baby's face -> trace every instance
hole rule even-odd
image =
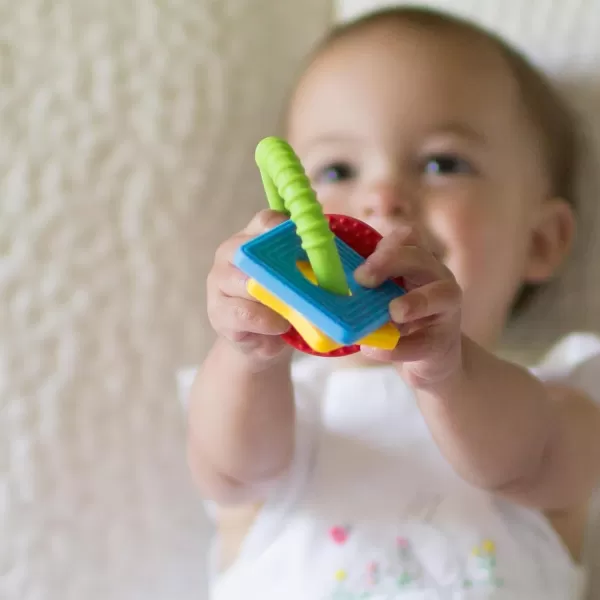
[[[532,235],[547,189],[535,135],[509,69],[495,51],[483,44],[473,46],[455,34],[433,34],[394,24],[342,40],[317,58],[301,81],[290,110],[288,137],[306,168],[326,212],[347,214],[368,222],[385,235],[396,228],[410,226],[420,230],[429,249],[451,268],[464,292],[463,317],[465,332],[481,343],[491,344],[501,329],[516,291],[527,277]]]

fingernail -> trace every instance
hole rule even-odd
[[[393,354],[389,351],[384,350],[368,346],[361,346],[361,353],[367,358],[377,361],[389,361],[392,355]]]
[[[373,270],[367,261],[360,266],[356,270],[354,276],[357,282],[364,285],[368,285],[374,282],[375,276]]]
[[[390,303],[389,308],[390,316],[393,322],[401,323],[406,320],[409,316],[410,312],[410,305],[405,297],[401,297],[394,300]]]

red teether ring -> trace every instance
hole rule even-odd
[[[326,215],[332,232],[364,258],[373,253],[382,237],[377,231],[362,221],[348,216],[331,214],[333,215]],[[312,350],[300,335],[292,326],[282,337],[289,345],[304,353],[324,357],[340,357],[357,353],[361,348],[357,345],[345,346],[327,353],[320,353]]]

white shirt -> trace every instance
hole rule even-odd
[[[584,570],[576,563],[541,512],[517,506],[478,489],[463,481],[441,455],[416,405],[413,393],[390,366],[334,371],[335,359],[305,358],[294,365],[293,374],[298,418],[295,459],[287,477],[271,490],[267,501],[251,528],[235,564],[212,580],[212,600],[256,599],[265,600],[504,600],[569,600],[583,596]],[[562,379],[600,397],[594,383],[600,376],[600,342],[595,336],[569,336],[550,353],[546,362],[533,371],[542,379]]]

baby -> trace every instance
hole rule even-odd
[[[367,288],[402,275],[408,293],[389,304],[390,317],[402,334],[393,352],[366,348],[349,359],[306,358],[292,363],[291,351],[279,337],[290,325],[247,295],[245,276],[231,264],[239,245],[283,221],[280,215],[266,210],[219,248],[208,281],[208,313],[219,338],[197,374],[190,395],[189,459],[195,480],[214,511],[219,533],[213,556],[212,598],[216,600],[519,599],[575,599],[584,594],[583,540],[594,491],[600,481],[600,410],[588,395],[569,380],[567,363],[529,371],[499,358],[493,352],[505,324],[537,288],[557,272],[569,250],[574,233],[572,182],[578,147],[572,116],[542,75],[503,42],[467,22],[414,7],[382,11],[335,30],[316,51],[294,91],[288,111],[286,136],[305,166],[326,213],[344,213],[367,222],[385,236],[374,253],[356,272],[356,279]],[[592,352],[600,352],[600,342],[592,341]]]

